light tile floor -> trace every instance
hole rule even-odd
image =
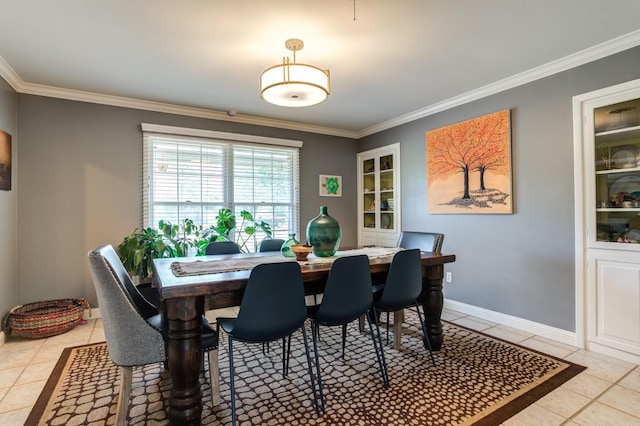
[[[586,366],[587,370],[505,422],[504,426],[553,426],[557,425],[578,426],[623,426],[640,425],[640,366],[596,353],[587,351],[515,329],[449,310],[444,310],[443,319]],[[0,346],[0,425],[6,426],[23,425],[64,348],[88,343],[105,341],[100,319],[90,319],[87,324],[76,326],[73,330],[58,336],[36,340],[8,337]],[[209,312],[207,316],[213,320],[217,313]]]

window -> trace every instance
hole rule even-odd
[[[143,124],[143,226],[157,227],[161,218],[176,223],[188,218],[205,227],[215,224],[219,208],[230,208],[240,220],[240,211],[246,210],[252,213],[256,221],[265,221],[271,225],[274,238],[286,238],[289,233],[299,233],[299,148],[302,142],[244,135]],[[260,230],[254,237],[254,247],[266,236]]]

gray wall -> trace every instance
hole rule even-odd
[[[0,79],[0,127],[14,135],[14,159],[20,158],[20,169],[14,161],[14,191],[0,193],[0,221],[6,229],[0,244],[0,315],[16,304],[63,297],[84,297],[95,305],[95,296],[86,263],[86,251],[105,243],[118,244],[130,230],[141,223],[141,134],[139,125],[143,122],[303,140],[301,156],[301,228],[318,213],[319,205],[328,205],[330,214],[343,224],[343,245],[356,245],[356,220],[355,153],[400,141],[402,160],[403,228],[407,230],[440,231],[446,233],[444,251],[457,254],[457,263],[446,266],[453,274],[453,284],[444,286],[446,298],[575,332],[574,279],[574,221],[572,107],[572,96],[640,77],[640,47],[628,51],[368,137],[357,143],[348,139],[255,126],[98,105],[14,93]],[[515,215],[427,215],[425,131],[506,108],[512,111],[513,179]],[[343,198],[324,198],[318,196],[318,174],[343,175]]]
[[[456,254],[458,260],[445,268],[453,274],[453,284],[445,284],[445,298],[575,332],[574,214],[572,96],[634,79],[640,78],[640,47],[595,62],[570,70],[365,138],[359,142],[359,152],[395,142],[401,142],[402,202],[402,228],[406,230],[443,232],[445,236],[443,251]],[[426,131],[497,111],[510,108],[512,121],[512,156],[515,215],[427,215],[426,170]]]
[[[339,221],[343,228],[343,245],[357,244],[356,221],[355,157],[358,143],[350,139],[137,110],[20,94],[18,102],[19,129],[21,136],[19,151],[21,166],[18,174],[21,183],[18,199],[19,216],[18,223],[18,298],[20,303],[66,297],[85,297],[94,305],[96,300],[85,256],[90,249],[106,243],[116,245],[135,227],[141,224],[141,194],[142,134],[140,128],[141,122],[300,140],[304,142],[301,155],[301,235],[307,222],[317,215],[321,204],[329,206],[329,213]],[[319,197],[318,174],[343,175],[344,185],[342,198]]]
[[[17,162],[18,140],[17,104],[18,96],[4,80],[0,78],[0,129],[12,135],[12,191],[0,190],[0,225],[2,229],[2,238],[0,238],[0,318],[14,306],[18,303],[17,288],[18,273],[17,266],[17,190],[18,186],[17,175],[18,166]]]

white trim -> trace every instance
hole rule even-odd
[[[187,128],[145,123],[141,123],[142,132],[148,132],[186,136],[202,137],[212,139],[226,140],[244,142],[300,148],[304,145],[302,141],[276,138],[252,135],[248,135],[208,130]]]
[[[635,354],[616,349],[609,346],[602,345],[592,341],[588,343],[587,350],[602,354],[623,360],[629,362],[640,365],[640,356]]]
[[[498,81],[426,107],[361,130],[357,133],[359,138],[413,121],[495,94],[556,74],[625,50],[640,45],[640,29],[633,32],[548,63]]]
[[[559,342],[577,347],[575,333],[535,322],[517,317],[493,311],[456,301],[445,299],[445,308],[470,315],[496,323],[528,332],[536,335],[554,340]]]
[[[88,312],[88,310],[85,310],[83,316],[83,318],[87,320],[92,319],[97,319],[101,318],[101,312],[99,307],[97,308],[92,308],[91,311],[91,317],[89,317]]]
[[[584,181],[585,182],[583,159],[583,145],[582,147],[584,120],[583,103],[579,100],[579,96],[574,96],[573,101],[574,166],[574,224],[575,236],[574,249],[575,257],[574,272],[575,276],[574,291],[576,342],[578,347],[585,348],[586,340],[586,325],[587,317],[585,293],[586,279],[585,273],[586,267],[586,220],[583,207],[585,195]]]
[[[575,96],[572,99],[573,116],[574,170],[574,210],[575,242],[574,246],[575,254],[575,322],[577,347],[595,351],[627,360],[634,359],[636,363],[640,363],[640,357],[602,345],[589,340],[588,332],[589,320],[595,317],[596,311],[590,312],[588,305],[588,278],[587,274],[588,262],[588,226],[586,201],[587,197],[587,189],[585,184],[587,180],[585,164],[586,156],[590,154],[585,152],[585,140],[587,136],[584,131],[587,121],[587,112],[591,113],[594,108],[619,102],[623,98],[627,99],[633,97],[629,92],[637,92],[640,85],[640,79],[630,81]]]
[[[231,116],[224,112],[201,108],[196,108],[143,100],[72,90],[52,87],[24,82],[0,56],[0,74],[16,92],[79,101],[188,116],[249,124],[357,139],[422,118],[540,79],[605,57],[640,45],[640,29],[632,32],[560,59],[451,98],[358,131],[354,131],[239,114]]]

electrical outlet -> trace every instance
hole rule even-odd
[[[446,272],[446,281],[447,283],[451,283],[452,281],[452,273],[450,272]]]

